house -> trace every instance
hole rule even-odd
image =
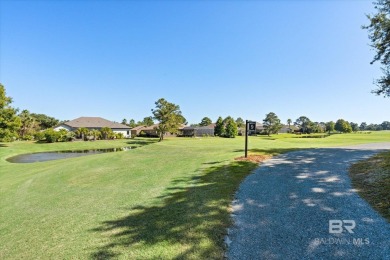
[[[158,137],[157,126],[158,128],[159,124],[154,124],[150,126],[141,126],[133,128],[134,132],[137,132],[139,136],[154,137]],[[178,136],[174,133],[167,132],[166,134],[165,132],[165,136]],[[178,129],[180,131],[185,127],[186,127],[185,125],[181,125]]]
[[[154,137],[158,137],[158,134],[156,129],[158,126],[158,124],[154,124],[150,126],[144,126],[138,129],[140,137],[141,136]]]
[[[68,131],[75,131],[79,128],[86,128],[91,130],[94,129],[99,130],[104,127],[106,127],[111,128],[114,133],[122,133],[124,137],[128,138],[131,137],[130,127],[126,125],[107,120],[103,118],[99,117],[80,117],[73,120],[65,122],[53,128],[56,131],[60,131],[58,130],[64,129]]]
[[[180,132],[181,132],[180,134],[181,136],[190,137],[197,136],[195,137],[208,136],[214,136],[214,132],[215,126],[217,124],[211,124],[207,126],[203,126],[191,127],[192,126],[187,127],[183,127]]]
[[[147,126],[142,125],[141,126],[137,126],[131,129],[131,136],[138,136],[142,130],[142,129],[146,127]]]
[[[295,131],[299,129],[295,126],[293,125],[287,126],[289,125],[283,125],[281,129],[280,128],[279,133],[290,133]]]

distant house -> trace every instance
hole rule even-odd
[[[114,133],[122,133],[124,137],[128,138],[131,137],[130,127],[126,125],[107,120],[103,118],[99,117],[80,117],[75,119],[61,124],[55,127],[54,128],[55,131],[60,131],[58,130],[64,129],[68,131],[75,131],[80,128],[86,128],[91,130],[94,129],[99,130],[104,127],[106,127],[111,128]]]
[[[207,126],[203,126],[191,127],[192,126],[187,127],[183,127],[181,130],[181,136],[190,137],[197,136],[195,137],[208,136],[214,136],[214,134],[215,124],[211,124]]]
[[[141,128],[139,128],[139,133],[140,135],[144,135],[148,137],[158,137],[158,134],[156,129],[158,126],[158,124],[154,124],[150,126],[144,126]]]
[[[131,129],[131,136],[138,136],[142,130],[143,129],[147,127],[143,125],[139,126],[137,126]]]
[[[296,126],[292,125],[290,127],[287,125],[283,125],[283,126],[279,131],[279,133],[288,133],[293,132],[299,129]]]
[[[159,124],[153,124],[155,125],[147,126],[142,126],[136,127],[132,129],[132,133],[135,133],[140,136],[153,137],[158,137],[157,126],[158,128]],[[165,132],[165,136],[178,136],[174,133],[167,132],[166,134]],[[181,125],[178,129],[180,132],[185,126],[185,125]]]

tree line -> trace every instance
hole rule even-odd
[[[42,114],[31,113],[27,110],[20,111],[10,106],[13,98],[6,96],[5,87],[0,84],[0,141],[11,141],[19,139],[24,140],[46,140],[47,142],[68,141],[72,140],[77,137],[86,140],[123,138],[123,135],[113,133],[111,129],[106,127],[99,130],[95,129],[80,128],[74,132],[70,132],[65,130],[55,131],[51,128],[61,123],[58,119]],[[307,116],[302,116],[293,121],[289,118],[286,122],[288,126],[289,132],[298,132],[307,134],[316,133],[334,132],[347,133],[359,131],[367,131],[390,130],[390,121],[385,121],[380,124],[372,124],[368,125],[364,122],[359,125],[353,122],[349,122],[343,119],[339,119],[335,122],[331,121],[327,122],[317,122],[311,121]],[[121,122],[131,127],[142,125],[150,126],[154,124],[154,120],[159,121],[155,128],[161,141],[163,140],[166,133],[178,133],[180,125],[187,125],[187,122],[181,111],[179,106],[162,98],[155,102],[155,108],[151,110],[153,116],[146,117],[137,123],[131,118],[128,123],[126,119]],[[235,120],[231,116],[227,116],[224,120],[220,115],[215,123],[214,136],[233,138],[239,134],[239,130],[245,127],[245,121],[240,117]],[[284,125],[274,112],[267,113],[263,121],[263,129],[261,134],[277,134]],[[195,124],[191,126],[207,126],[213,123],[209,117],[204,117],[199,124]]]
[[[44,114],[31,113],[27,110],[23,110],[19,113],[18,109],[12,107],[11,104],[13,102],[12,98],[7,96],[4,86],[0,83],[0,141],[11,141],[19,139],[24,140],[31,140],[36,139],[36,136],[41,134],[42,130],[50,129],[61,122],[59,120]]]
[[[19,110],[11,106],[12,102],[12,98],[7,96],[4,86],[0,83],[0,141],[7,142],[18,140],[32,140],[50,142],[60,142],[71,141],[77,138],[84,140],[111,139],[116,139],[123,138],[123,134],[119,133],[114,133],[111,128],[105,127],[99,130],[95,129],[79,128],[74,132],[63,129],[55,132],[52,128],[62,122],[55,118],[42,114],[32,113],[27,110],[22,110],[19,114]]]
[[[294,122],[290,119],[287,120],[287,124],[290,132],[297,132],[306,134],[317,133],[333,132],[348,133],[360,131],[371,131],[390,130],[390,121],[385,121],[380,124],[373,124],[367,125],[367,123],[363,122],[359,125],[359,123],[349,122],[343,119],[339,119],[335,122],[331,121],[327,122],[315,122],[311,120],[305,116],[301,116],[294,121]],[[283,126],[280,120],[276,114],[272,112],[268,113],[263,121],[264,133],[268,135],[278,133]],[[292,128],[292,125],[295,126],[296,130]]]

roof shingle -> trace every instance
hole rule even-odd
[[[73,128],[78,128],[82,127],[91,128],[99,128],[106,127],[120,129],[129,129],[131,128],[127,126],[122,124],[107,120],[103,118],[99,117],[80,117],[62,124],[67,125]]]

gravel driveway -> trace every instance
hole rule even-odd
[[[350,180],[348,176],[348,167],[355,161],[367,158],[383,149],[390,149],[390,143],[381,143],[344,147],[307,150],[287,153],[268,160],[242,183],[233,203],[233,213],[234,225],[228,232],[226,242],[228,246],[227,255],[228,259],[390,259],[390,224],[377,213],[352,189]],[[329,232],[329,220],[335,220],[333,228],[333,233]],[[338,234],[339,228],[343,226],[343,232]],[[344,223],[339,223],[343,220],[348,220]],[[349,233],[348,228],[354,233]]]

